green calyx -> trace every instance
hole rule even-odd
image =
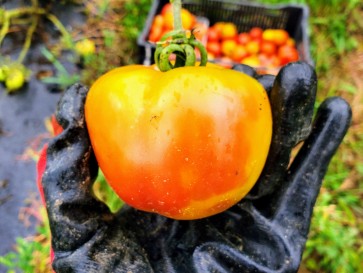
[[[192,32],[189,38],[186,37],[185,31],[172,31],[161,38],[161,41],[157,43],[155,54],[155,62],[158,67],[160,71],[165,72],[174,68],[186,66],[195,66],[196,60],[195,48],[199,49],[201,57],[200,66],[205,66],[207,62],[207,53],[205,48],[202,43],[198,42]],[[170,55],[175,54],[175,62],[173,65],[170,61]],[[172,38],[169,41],[168,38]]]

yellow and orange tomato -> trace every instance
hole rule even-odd
[[[223,211],[234,205],[246,195],[256,182],[263,168],[269,149],[272,132],[272,121],[270,105],[265,90],[255,79],[236,71],[221,68],[217,66],[177,68],[167,72],[161,72],[152,67],[133,65],[115,69],[102,76],[94,83],[89,92],[85,104],[85,116],[92,145],[98,162],[107,180],[117,194],[128,204],[140,210],[157,213],[175,219],[196,219],[206,217]]]

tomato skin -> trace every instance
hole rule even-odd
[[[240,33],[237,38],[237,42],[242,45],[246,45],[249,41],[250,43],[251,38],[249,34],[245,32],[241,33]]]
[[[233,23],[228,22],[223,25],[221,32],[221,38],[224,39],[232,39],[236,38],[236,37],[238,33],[237,26]]]
[[[231,59],[235,62],[239,63],[240,62],[246,57],[247,57],[249,53],[248,52],[246,48],[242,45],[238,44],[233,52],[231,56]]]
[[[221,50],[224,55],[228,57],[231,57],[234,52],[235,49],[237,45],[237,42],[234,40],[224,40],[221,45]]]
[[[182,9],[181,11],[181,15],[182,25],[185,30],[191,30],[196,21],[196,20],[195,16],[185,9]],[[174,19],[173,12],[169,11],[170,12],[167,12],[163,15],[164,23],[163,25],[165,29],[170,30],[172,30],[174,27]]]
[[[134,65],[115,69],[100,77],[91,88],[86,99],[85,112],[87,125],[91,141],[97,160],[109,183],[120,197],[131,206],[144,211],[155,212],[174,219],[196,219],[206,217],[223,211],[235,204],[248,193],[260,175],[268,153],[272,132],[271,110],[266,92],[257,81],[239,72],[215,67],[184,67],[165,72],[160,72],[152,68],[139,65]]]
[[[265,41],[269,41],[274,43],[279,46],[281,46],[283,45],[288,41],[289,37],[289,36],[288,32],[282,29],[267,29],[263,32],[262,36]]]
[[[260,46],[260,50],[262,54],[263,53],[269,56],[271,56],[275,54],[276,54],[277,48],[277,46],[273,43],[269,41],[263,41]]]
[[[166,3],[161,10],[160,14],[163,16],[167,13],[170,12],[172,12],[172,4],[170,3]]]
[[[208,42],[219,42],[220,38],[220,33],[216,28],[212,27],[210,27],[207,32]]]
[[[246,44],[246,49],[249,54],[257,54],[260,50],[260,43],[258,41],[254,40],[249,42]]]
[[[212,53],[214,57],[218,57],[221,53],[221,44],[219,42],[211,41],[209,42],[207,42],[206,48],[209,53]]]
[[[284,45],[284,46],[279,47],[278,52],[278,57],[282,65],[286,65],[287,63],[296,61],[299,59],[299,55],[297,49],[294,47],[288,45]]]
[[[151,42],[155,42],[159,41],[163,34],[163,30],[162,27],[155,25],[156,26],[152,26],[151,31],[150,29],[149,40]]]
[[[256,40],[261,40],[262,38],[263,30],[261,28],[257,27],[253,27],[249,32],[249,34],[251,38],[251,39]]]

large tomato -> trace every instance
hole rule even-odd
[[[87,125],[91,141],[97,160],[109,183],[122,200],[134,207],[141,210],[158,213],[174,219],[194,219],[206,217],[223,211],[235,204],[248,193],[258,178],[264,165],[270,145],[272,130],[271,110],[266,92],[256,80],[239,72],[215,67],[184,67],[161,73],[154,68],[135,65],[115,69],[100,77],[91,88],[86,100],[85,111]]]

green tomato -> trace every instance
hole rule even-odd
[[[95,44],[92,40],[88,39],[83,39],[85,40],[78,41],[75,46],[75,49],[77,53],[84,57],[85,56],[87,56],[91,54],[94,54],[96,50]]]
[[[23,72],[21,70],[17,69],[14,69],[10,70],[7,76],[5,81],[5,85],[8,91],[11,92],[15,91],[22,87],[25,81],[25,77]]]

